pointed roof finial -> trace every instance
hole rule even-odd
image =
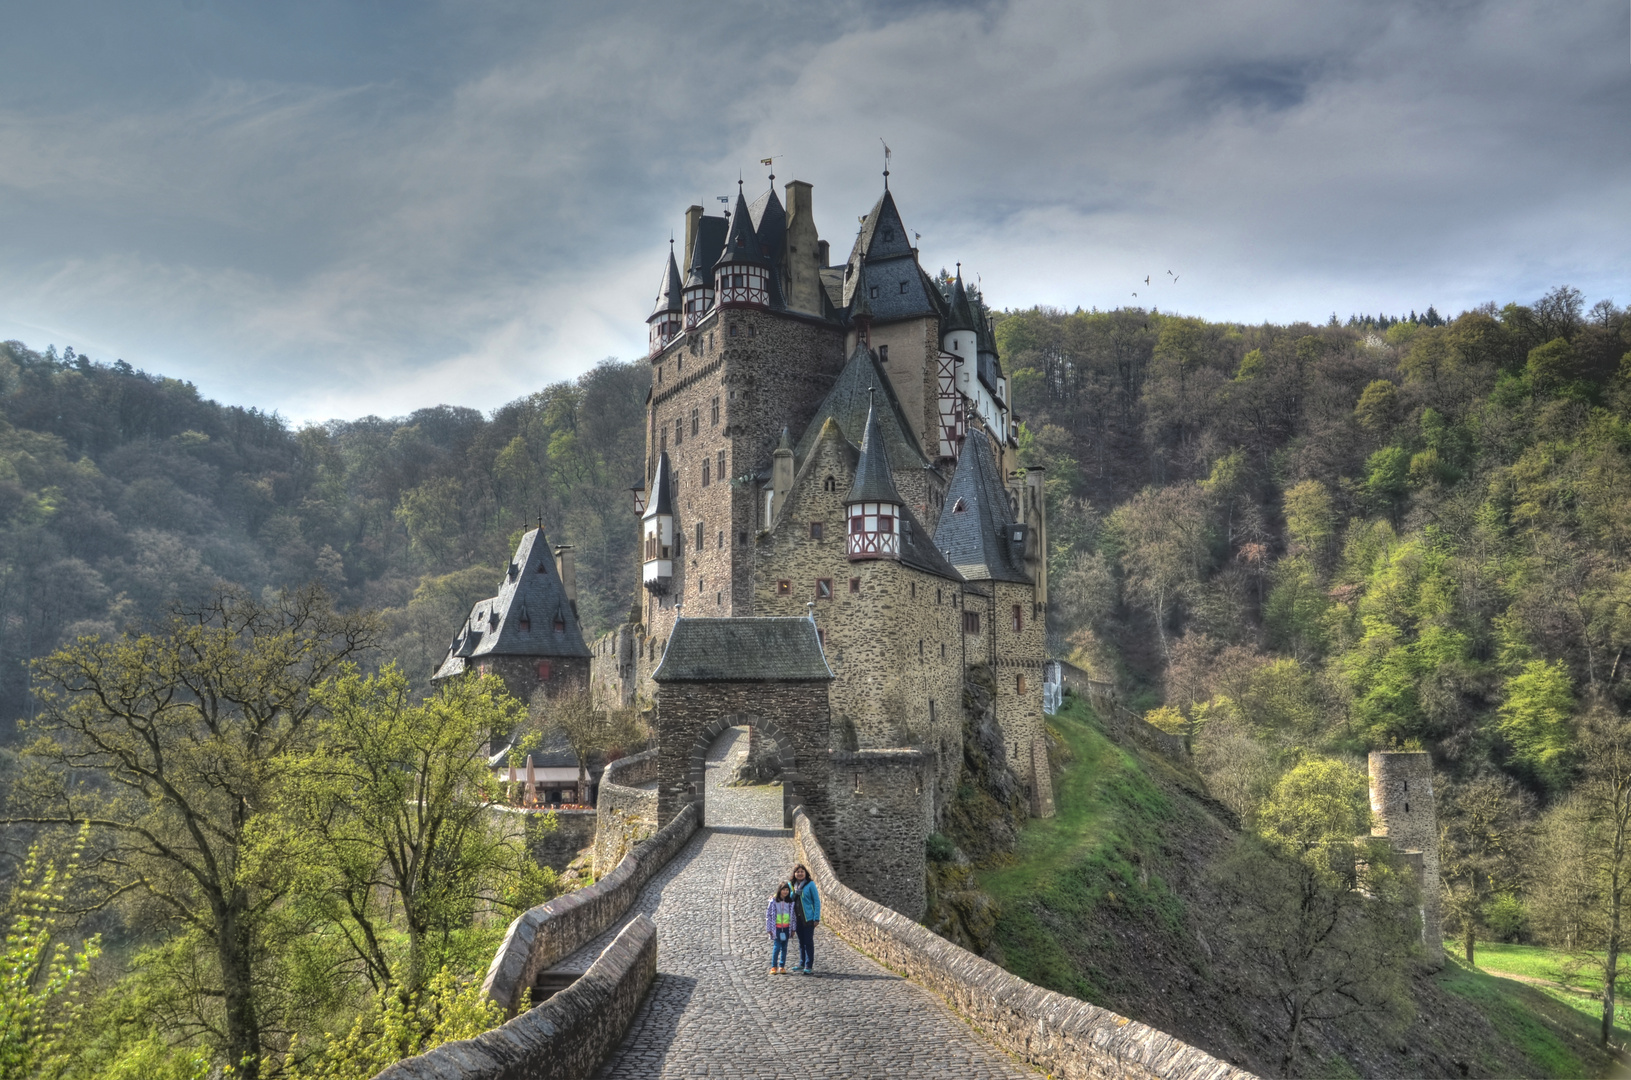
[[[885,189],[888,191],[890,171],[889,167],[891,155],[891,150],[880,136],[880,143],[882,143],[884,152],[884,165],[883,176]]]

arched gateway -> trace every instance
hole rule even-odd
[[[653,679],[657,687],[658,825],[666,825],[687,805],[704,797],[707,749],[726,728],[745,725],[755,728],[759,738],[774,745],[781,758],[783,786],[783,825],[790,826],[793,809],[803,804],[818,826],[830,820],[827,795],[830,721],[828,688],[834,676],[825,659],[815,623],[809,618],[682,618],[677,620]]]

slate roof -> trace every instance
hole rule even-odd
[[[835,676],[825,660],[814,621],[803,617],[681,618],[677,620],[653,679],[658,682],[746,682],[831,681]]]
[[[864,432],[868,415],[874,404],[872,389],[877,388],[883,400],[877,402],[880,430],[889,460],[896,469],[923,468],[930,464],[923,454],[887,377],[868,349],[860,342],[806,427],[795,448],[796,461],[802,464],[815,443],[826,420],[835,419],[843,432]]]
[[[491,656],[590,657],[578,619],[560,580],[549,543],[541,527],[524,533],[496,596],[477,602],[460,628],[434,678],[441,679],[466,671],[470,661]]]
[[[866,502],[904,504],[893,481],[874,402],[868,411],[856,466],[855,479],[846,497],[846,503]]]
[[[672,245],[652,314],[649,318],[654,318],[658,315],[682,310],[682,295],[683,287]]]
[[[642,520],[661,514],[673,515],[672,470],[666,450],[660,453],[652,481],[652,487],[648,495],[648,505],[642,516]]]
[[[863,222],[842,277],[835,281],[823,275],[836,302],[847,308],[854,303],[860,263],[863,257],[867,264],[866,278],[869,286],[878,286],[879,296],[868,298],[872,316],[879,321],[890,321],[928,314],[943,314],[945,305],[931,279],[923,272],[890,190],[886,189]]]
[[[731,218],[727,235],[714,267],[736,263],[765,265],[769,262],[765,257],[744,196],[739,188],[738,198]]]
[[[686,269],[685,287],[705,285],[712,286],[714,266],[724,246],[729,223],[725,217],[711,217],[705,215],[699,218],[690,264]]]
[[[961,278],[960,266],[955,280],[950,305],[949,321],[945,328],[948,332],[958,330],[976,330],[977,326],[965,287]]]
[[[934,544],[964,578],[971,581],[990,580],[1031,583],[1012,538],[1014,525],[1008,495],[986,435],[972,431],[964,442],[955,473],[948,488],[934,536]]]

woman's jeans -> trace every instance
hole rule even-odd
[[[778,935],[773,938],[773,947],[771,967],[776,968],[784,968],[786,964],[786,959],[788,947],[788,938]]]
[[[799,945],[799,966],[807,970],[813,967],[814,958],[813,937],[815,927],[809,922],[800,921],[797,925],[796,929]]]

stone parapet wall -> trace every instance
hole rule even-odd
[[[993,1043],[1022,1061],[1062,1080],[1154,1080],[1253,1080],[1253,1075],[1161,1032],[1094,1005],[1037,987],[954,945],[907,918],[854,892],[835,875],[806,814],[799,812],[794,816],[795,842],[800,856],[822,891],[823,922],[856,947],[936,993]]]
[[[649,750],[609,763],[602,777],[597,798],[596,825],[593,841],[593,872],[597,878],[607,874],[633,848],[651,836],[656,829],[658,796],[656,789],[636,786],[653,782],[658,778],[658,759],[656,750]]]
[[[1109,734],[1120,741],[1133,741],[1146,748],[1176,761],[1187,761],[1190,757],[1190,750],[1182,737],[1162,730],[1121,705],[1114,682],[1097,679],[1067,661],[1057,660],[1061,684],[1073,693],[1092,702]]]
[[[483,985],[483,995],[513,1013],[523,991],[532,986],[539,974],[595,938],[623,915],[649,879],[677,853],[697,829],[699,816],[697,807],[687,807],[648,841],[629,853],[610,874],[591,886],[564,895],[527,911],[512,923],[493,960]]]
[[[657,968],[657,932],[654,923],[643,914],[632,919],[578,980],[540,1005],[475,1038],[445,1044],[426,1053],[396,1063],[378,1074],[377,1080],[579,1080],[590,1075],[622,1038],[655,977]]]
[[[834,821],[831,835],[838,838],[834,856],[844,880],[862,894],[913,920],[923,917],[926,906],[926,838],[934,830],[934,759],[914,748],[832,753],[830,799]]]

